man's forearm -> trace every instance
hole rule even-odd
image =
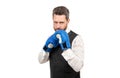
[[[38,59],[41,64],[47,62],[49,58],[49,52],[45,52],[43,49],[39,54]]]

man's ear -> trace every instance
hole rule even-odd
[[[70,20],[70,19],[68,19],[67,21],[69,24]]]

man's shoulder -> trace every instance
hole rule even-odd
[[[76,31],[70,30],[70,32],[68,33],[73,34],[77,36],[79,34],[75,32]]]
[[[71,35],[73,35],[74,33],[75,39],[82,39],[81,35],[72,30],[70,30]]]

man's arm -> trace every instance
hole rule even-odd
[[[68,49],[63,52],[62,55],[64,58],[73,69],[77,72],[79,72],[83,66],[84,54],[84,49],[83,42],[80,36],[78,36],[80,35],[76,36],[72,43],[72,45],[71,49]]]
[[[49,59],[49,52],[45,52],[43,49],[39,54],[38,59],[40,64],[41,62],[41,64],[47,62]]]
[[[49,57],[49,53],[53,50],[52,49],[58,46],[58,37],[57,39],[56,34],[54,34],[50,36],[47,40],[42,50],[39,54],[38,59],[40,63],[44,63],[48,61]]]

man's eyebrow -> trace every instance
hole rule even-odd
[[[59,21],[61,22],[54,21],[54,23],[64,23],[64,21]]]

